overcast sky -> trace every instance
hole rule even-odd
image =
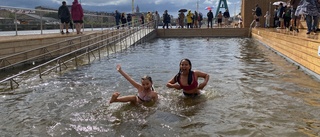
[[[164,10],[168,10],[170,15],[171,14],[176,17],[179,9],[184,8],[189,9],[193,11],[197,9],[197,1],[198,1],[199,5],[199,12],[204,13],[209,12],[204,7],[210,6],[214,6],[213,11],[215,15],[216,10],[219,0],[139,0],[134,0],[134,9],[138,5],[141,12],[154,11],[158,11],[161,15]],[[79,0],[85,10],[94,11],[114,12],[116,9],[121,12],[125,12],[128,13],[132,11],[132,0]],[[58,8],[63,0],[0,0],[1,6],[10,6],[15,7],[30,8],[34,9],[34,7],[39,6],[43,6],[53,8]],[[240,12],[241,0],[227,0],[230,14],[233,15]],[[65,0],[67,4],[71,4],[74,0]],[[224,12],[224,9],[221,11]]]

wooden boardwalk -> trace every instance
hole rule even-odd
[[[272,28],[268,29],[258,28],[252,30],[252,38],[259,41],[276,52],[277,53],[285,58],[290,62],[292,62],[300,68],[310,74],[320,79],[320,45],[319,34],[313,32],[310,34],[306,34],[307,31],[305,29],[301,29],[299,33],[293,31],[289,31],[284,29],[276,29]]]

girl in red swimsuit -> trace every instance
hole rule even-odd
[[[206,85],[209,79],[209,75],[203,72],[196,70],[193,71],[191,70],[192,66],[191,61],[188,59],[182,59],[180,62],[180,70],[178,74],[176,75],[167,83],[167,87],[169,88],[173,88],[178,89],[178,90],[183,89],[183,94],[186,96],[190,97],[194,97],[200,94],[200,89],[203,89]],[[204,78],[204,81],[198,85],[198,79],[199,77]]]
[[[120,97],[119,98],[120,93],[119,92],[115,92],[112,96],[110,102],[110,103],[117,102],[130,102],[134,104],[136,104],[146,102],[157,101],[158,97],[158,96],[156,92],[152,86],[153,85],[152,78],[148,76],[141,78],[141,84],[140,84],[132,79],[129,75],[122,70],[120,65],[117,65],[117,71],[121,74],[138,90],[138,94],[136,95],[131,95]]]

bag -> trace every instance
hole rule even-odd
[[[259,16],[263,15],[262,14],[262,11],[260,7],[257,7],[256,11],[256,15]]]
[[[295,14],[295,16],[298,16],[303,15],[307,13],[307,6],[308,2],[304,0],[301,0],[298,7],[297,8]]]
[[[291,17],[291,11],[292,10],[288,9],[287,10],[285,13],[285,17]]]

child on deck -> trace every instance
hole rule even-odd
[[[266,12],[265,16],[264,16],[266,20],[265,23],[265,27],[268,28],[270,27],[270,16],[269,11],[266,11]]]
[[[117,102],[129,102],[135,104],[143,103],[144,102],[157,101],[158,97],[157,93],[154,90],[153,86],[152,78],[148,76],[145,76],[141,78],[141,84],[140,84],[132,79],[129,75],[122,70],[120,65],[117,65],[117,71],[123,76],[138,90],[138,94],[136,95],[131,95],[120,97],[119,98],[120,93],[119,92],[115,92],[112,96],[110,102],[110,103]]]

